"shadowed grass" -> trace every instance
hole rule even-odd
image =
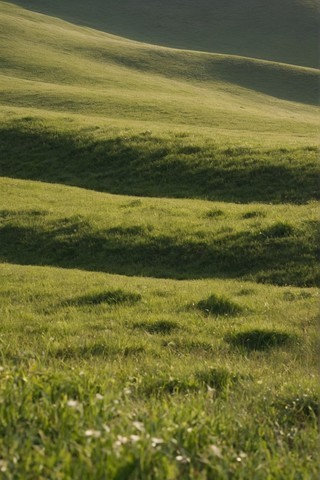
[[[271,0],[266,4],[257,0],[239,0],[235,2],[226,2],[222,0],[198,0],[196,4],[192,1],[185,1],[182,8],[181,2],[174,0],[162,0],[161,3],[155,0],[136,0],[133,5],[131,0],[95,0],[89,4],[83,0],[54,0],[14,0],[19,5],[84,25],[145,42],[181,48],[213,52],[230,53],[317,67],[317,2],[302,0],[293,2],[289,0]]]
[[[258,225],[249,225],[241,221],[241,208],[236,216],[233,209],[215,225],[211,225],[211,219],[204,220],[205,203],[200,211],[186,210],[177,211],[175,201],[163,211],[153,201],[129,207],[129,216],[123,207],[125,199],[101,196],[101,216],[95,220],[90,219],[90,212],[95,215],[95,204],[88,205],[88,193],[83,192],[83,202],[87,205],[84,215],[65,216],[66,212],[62,207],[59,217],[49,214],[34,214],[35,209],[21,211],[4,209],[1,216],[0,235],[0,255],[3,261],[24,264],[49,265],[122,274],[175,278],[235,278],[239,277],[254,279],[260,282],[284,285],[311,286],[319,284],[320,278],[317,266],[318,246],[318,222],[312,220],[284,221],[287,216],[287,207],[281,214],[283,221],[277,214],[273,223],[265,216]],[[68,204],[79,200],[72,200],[74,194],[68,189],[55,196],[57,186],[47,186],[41,194],[49,197],[42,201],[43,206],[56,202],[65,194]],[[19,189],[23,184],[10,190],[10,201],[4,193],[4,206],[19,200]],[[112,198],[112,208],[107,208],[103,201]],[[40,184],[34,184],[34,192],[41,192]],[[10,184],[15,181],[6,180]]]
[[[228,335],[226,339],[233,347],[242,348],[248,351],[261,351],[268,350],[274,348],[286,346],[298,341],[296,336],[286,332],[280,332],[273,330],[263,330],[257,329],[255,330],[250,330],[233,334]]]
[[[200,384],[203,384],[215,390],[220,393],[226,390],[238,381],[238,376],[231,373],[226,369],[222,368],[212,368],[207,370],[198,371],[195,375]]]
[[[133,328],[142,330],[147,332],[151,334],[159,334],[166,335],[171,333],[179,329],[179,325],[176,322],[172,321],[162,320],[161,320],[151,323],[145,323],[147,322],[139,323],[134,323]]]
[[[77,347],[66,347],[51,351],[49,355],[55,358],[65,360],[76,359],[74,360],[89,359],[95,357],[107,359],[113,359],[117,357],[121,357],[125,358],[130,356],[135,357],[145,353],[145,348],[142,346],[133,345],[135,346],[128,346],[118,347],[113,344],[103,343],[94,343],[86,345]]]
[[[180,152],[182,147],[186,148],[190,140],[168,134],[164,137],[152,135],[129,134],[123,131],[115,132],[111,130],[98,138],[85,132],[75,134],[48,128],[38,121],[29,123],[24,122],[1,127],[0,170],[2,175],[11,177],[61,183],[88,188],[100,191],[133,195],[202,198],[230,202],[263,202],[282,203],[286,202],[303,203],[313,199],[319,199],[318,179],[320,175],[317,149],[312,147],[284,149],[274,149],[234,148],[231,153],[221,145],[206,141],[200,141],[196,152],[189,155]],[[208,217],[217,218],[223,215],[223,211],[219,209],[207,213]]]
[[[103,292],[94,293],[78,297],[78,298],[67,300],[63,302],[64,305],[87,306],[105,304],[112,305],[110,306],[120,305],[124,304],[133,305],[138,302],[142,299],[141,295],[133,293],[127,292],[119,289],[117,290],[111,290]]]
[[[227,298],[213,294],[210,297],[197,303],[196,307],[205,313],[210,315],[217,315],[217,316],[221,315],[225,316],[234,315],[240,314],[244,309],[238,305]]]
[[[315,395],[311,395],[310,393],[300,392],[290,396],[280,397],[274,402],[274,406],[277,412],[280,424],[297,425],[303,426],[307,422],[313,421],[319,419],[320,409],[319,398]]]

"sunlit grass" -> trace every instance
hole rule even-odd
[[[0,215],[0,474],[5,480],[66,479],[254,479],[309,480],[317,476],[317,423],[319,396],[317,381],[319,274],[319,187],[317,83],[318,70],[239,57],[174,50],[133,42],[23,10],[1,2]]]

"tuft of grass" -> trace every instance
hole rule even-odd
[[[206,213],[206,217],[209,218],[216,218],[224,216],[224,211],[220,209],[214,209]]]
[[[243,219],[247,219],[260,218],[265,216],[265,212],[259,211],[252,210],[254,211],[249,211],[243,214],[242,217]]]
[[[262,351],[284,346],[291,344],[297,340],[296,336],[287,332],[280,332],[275,330],[271,330],[253,329],[255,330],[250,330],[233,334],[229,334],[226,339],[231,345],[238,348],[242,348],[248,351]]]
[[[136,323],[134,324],[134,328],[140,329],[147,332],[151,334],[160,334],[165,335],[170,334],[180,328],[177,322],[165,320],[160,320],[155,322],[149,323],[144,322],[140,323]]]
[[[140,294],[133,293],[124,291],[120,289],[115,290],[110,290],[102,292],[93,293],[85,295],[72,299],[67,300],[63,303],[67,305],[86,306],[91,306],[103,304],[107,304],[112,306],[126,304],[133,305],[141,300],[142,298]]]
[[[212,294],[208,299],[202,300],[196,304],[196,307],[205,313],[218,316],[221,315],[225,316],[229,316],[237,315],[243,312],[243,308],[238,305],[227,298],[214,294]]]
[[[195,376],[199,383],[203,385],[203,384],[215,390],[219,393],[226,391],[231,386],[238,381],[238,376],[229,372],[227,369],[219,367],[221,368],[212,368],[205,370],[201,370],[195,373]]]
[[[145,395],[151,397],[162,397],[168,395],[177,395],[186,394],[198,391],[199,387],[192,382],[192,381],[184,379],[169,377],[171,378],[162,378],[150,380],[145,382],[145,384],[141,386],[139,391]]]
[[[319,420],[320,410],[319,396],[312,392],[307,391],[305,392],[300,392],[293,394],[279,397],[274,401],[273,405],[277,413],[279,423],[293,426],[299,425],[301,429],[307,422],[313,422]]]

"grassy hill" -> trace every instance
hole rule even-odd
[[[62,0],[17,0],[15,3],[31,9],[69,20],[76,23],[93,27],[111,33],[150,43],[180,48],[246,56],[313,67],[318,67],[318,54],[319,8],[316,0],[247,0],[186,0],[135,0],[95,0],[90,2],[75,0],[66,1]]]
[[[317,204],[302,206],[281,205],[271,208],[257,204],[244,205],[181,200],[147,199],[115,196],[38,183],[4,179],[1,183],[1,233],[0,260],[21,264],[49,265],[120,274],[182,279],[203,278],[240,278],[283,285],[312,286],[320,284],[317,256]]]
[[[180,51],[148,46],[79,27],[2,3],[2,40],[0,48],[3,64],[0,82],[2,88],[1,151],[1,170],[3,175],[64,183],[108,192],[152,196],[192,197],[231,201],[302,202],[318,198],[317,177],[319,170],[316,147],[319,124],[318,110],[315,106],[319,74],[317,70],[234,57]]]
[[[0,2],[0,89],[0,478],[51,479],[193,479],[308,479],[317,477],[317,431],[319,410],[317,316],[319,276],[319,181],[317,92],[319,73],[316,69],[242,57],[158,47],[121,38]],[[289,12],[290,16],[307,5],[297,1]],[[74,2],[50,2],[61,9],[72,6]],[[77,2],[77,13],[83,15],[85,3]],[[92,12],[104,22],[102,11],[90,8]],[[112,10],[115,16],[120,12],[119,1]]]

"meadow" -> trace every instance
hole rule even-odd
[[[319,231],[318,72],[311,56],[303,63],[288,32],[283,49],[264,50],[257,58],[240,44],[236,55],[211,53],[212,37],[193,38],[187,29],[184,39],[170,37],[170,20],[166,24],[167,44],[194,50],[178,50],[130,40],[0,2],[1,26],[0,173],[0,473],[5,480],[64,479],[254,479],[307,480],[318,478],[319,358]],[[41,8],[46,13],[111,31],[102,27],[104,6],[97,0],[95,18],[86,18],[86,6],[82,1],[76,18],[69,15],[73,2],[43,2]],[[151,20],[149,33],[140,38],[138,21],[126,37],[165,44]],[[309,21],[314,2],[296,1],[290,18],[301,13],[301,25]],[[116,34],[119,9],[110,1]],[[15,2],[37,10],[39,2]],[[128,15],[121,24],[123,29],[130,24]],[[137,1],[137,12],[146,5]]]

